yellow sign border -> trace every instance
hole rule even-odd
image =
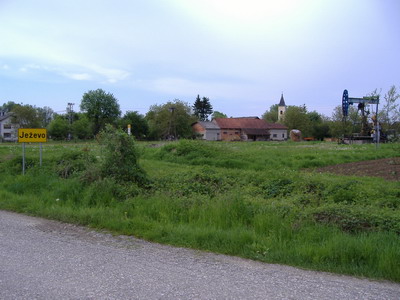
[[[18,131],[18,142],[23,143],[27,142],[28,143],[38,143],[47,142],[47,129],[45,128],[19,128]]]

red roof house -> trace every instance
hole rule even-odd
[[[221,140],[228,141],[242,141],[240,140],[249,141],[283,140],[287,140],[287,127],[283,125],[274,123],[268,123],[262,119],[260,119],[257,117],[243,117],[239,118],[216,118],[211,121],[216,124],[220,127],[221,133]]]

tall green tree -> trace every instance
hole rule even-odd
[[[350,105],[347,118],[344,118],[342,110],[342,106],[336,106],[332,114],[331,121],[329,124],[330,129],[330,133],[333,137],[340,138],[344,136],[349,136],[355,133],[359,133],[361,130],[361,118],[356,107]]]
[[[395,85],[392,85],[389,90],[384,96],[384,100],[383,107],[379,115],[379,120],[383,129],[385,132],[392,131],[396,131],[397,127],[399,121],[400,123],[400,96]]]
[[[269,123],[276,123],[278,120],[278,104],[275,104],[271,106],[269,110],[268,110],[262,115],[262,119]]]
[[[223,113],[218,111],[214,111],[212,114],[212,119],[219,118],[227,118],[227,115]]]
[[[97,134],[100,130],[104,128],[105,124],[116,124],[117,121],[121,114],[120,108],[117,100],[112,93],[107,93],[101,89],[91,90],[85,93],[82,98],[80,106],[81,111],[86,112],[89,120],[93,122],[94,126],[94,134]]]
[[[312,111],[307,113],[310,123],[310,137],[312,137],[318,140],[322,140],[326,137],[331,137],[330,132],[329,124],[329,120],[328,118],[323,116],[317,112],[316,111]]]
[[[191,113],[191,108],[189,104],[176,99],[174,100],[162,105],[152,105],[145,117],[149,125],[149,139],[165,139],[188,138],[192,137],[192,131],[191,124],[196,122],[196,118]]]
[[[46,127],[47,127],[52,120],[54,115],[54,111],[49,107],[45,106],[43,108],[39,107],[35,109],[37,109],[38,116],[41,122],[41,127],[45,128]]]
[[[74,120],[71,126],[72,128],[72,133],[74,138],[85,140],[85,139],[89,139],[93,138],[93,124],[88,118],[86,114],[78,113],[80,114],[74,114]]]
[[[148,122],[147,121],[144,116],[140,114],[136,111],[127,111],[124,116],[120,119],[119,123],[120,127],[125,131],[130,123],[131,127],[131,132],[133,136],[137,139],[143,139],[147,137],[149,130]]]
[[[200,97],[198,94],[194,104],[193,105],[193,114],[201,121],[206,121],[208,120],[208,116],[212,114],[213,110],[213,108],[208,97],[204,97],[200,99]]]
[[[42,127],[42,121],[37,109],[37,108],[31,105],[25,105],[17,104],[13,106],[11,111],[13,115],[12,116],[12,123],[17,124],[18,124],[19,127],[24,128],[35,128]]]
[[[69,125],[68,121],[64,116],[58,115],[49,123],[48,128],[48,133],[51,138],[55,140],[62,140],[67,139],[69,131]]]
[[[302,132],[302,136],[307,137],[311,136],[311,122],[309,117],[307,114],[307,110],[305,106],[305,105],[301,106],[288,106],[285,113],[284,123],[288,128],[289,130],[296,129],[301,131]]]
[[[12,101],[8,101],[7,103],[2,103],[4,104],[0,106],[0,111],[11,112],[13,108],[13,107],[17,105],[18,104]]]

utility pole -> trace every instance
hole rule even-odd
[[[167,139],[170,140],[175,140],[176,138],[176,128],[174,120],[174,112],[176,108],[175,107],[171,107],[168,109],[171,113],[170,120],[169,124],[168,135]]]
[[[69,115],[68,118],[69,116],[69,127],[68,140],[71,140],[71,130],[73,115],[73,107],[75,104],[76,103],[71,103],[69,102],[68,104],[67,111]]]

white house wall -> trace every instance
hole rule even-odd
[[[11,116],[0,121],[0,140],[7,141],[16,141],[17,139],[16,134],[17,128],[12,124],[11,123]]]
[[[283,129],[270,129],[269,131],[270,135],[270,139],[276,141],[283,141],[287,140],[288,136],[287,130]]]
[[[205,131],[204,138],[206,140],[212,141],[216,141],[220,140],[220,131],[219,129],[211,130],[213,129],[208,129]]]

